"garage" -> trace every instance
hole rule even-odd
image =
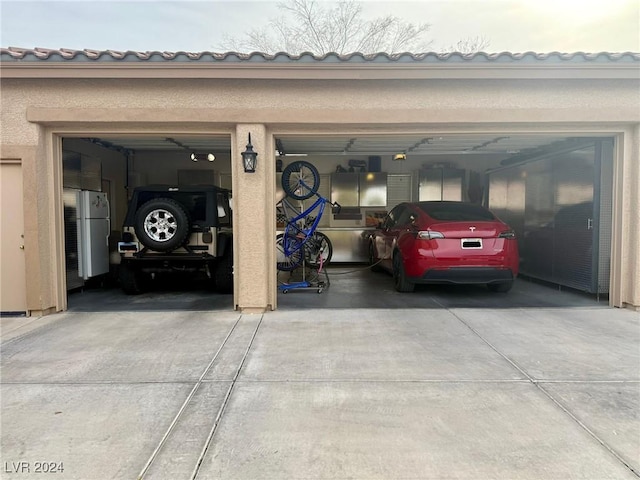
[[[595,305],[608,299],[610,265],[612,181],[614,143],[611,137],[509,134],[446,134],[426,133],[409,135],[336,134],[329,136],[289,135],[276,136],[276,207],[285,195],[281,185],[282,168],[301,159],[314,165],[320,174],[319,194],[343,206],[338,214],[326,209],[316,228],[330,240],[332,258],[318,277],[317,266],[277,272],[281,308],[401,307],[432,308],[474,306],[494,307]],[[194,137],[173,134],[162,137],[135,137],[111,135],[62,139],[66,278],[70,309],[154,308],[182,308],[231,309],[231,297],[208,287],[210,273],[201,269],[180,271],[181,267],[166,268],[173,275],[154,274],[142,297],[134,298],[121,291],[119,243],[128,204],[135,188],[153,185],[185,186],[206,184],[231,189],[231,148],[229,135]],[[390,275],[370,272],[367,238],[387,212],[401,202],[430,200],[464,201],[486,205],[514,229],[519,240],[521,268],[516,290],[508,295],[493,295],[481,285],[421,285],[412,299],[394,292]],[[75,211],[77,191],[104,191],[109,203],[109,248],[97,256],[109,255],[109,264],[96,275],[81,271],[82,257]],[[282,286],[307,279],[309,288],[293,288],[285,298]],[[314,199],[298,202],[289,198],[295,209],[305,209]],[[333,288],[316,288],[316,284],[333,284]],[[278,233],[284,226],[276,220]]]
[[[18,50],[3,49],[3,95],[13,101],[3,103],[2,159],[22,165],[26,272],[25,310],[29,315],[108,304],[104,297],[82,300],[96,286],[117,291],[118,244],[129,201],[137,186],[211,184],[232,190],[234,295],[187,288],[194,308],[262,311],[293,306],[386,306],[384,299],[395,298],[391,277],[368,271],[366,238],[391,207],[405,201],[460,200],[486,205],[515,230],[521,250],[521,286],[504,296],[490,295],[485,289],[422,287],[407,301],[407,294],[390,301],[425,306],[504,305],[505,297],[536,304],[555,293],[567,294],[556,305],[586,302],[633,308],[638,304],[638,218],[631,206],[638,204],[638,58],[636,54],[478,55],[330,56],[326,57],[250,54],[154,55]],[[282,197],[279,178],[283,169],[298,159],[314,164],[320,175],[320,195],[342,204],[341,212],[325,212],[317,228],[330,239],[334,250],[329,269],[331,287],[318,294],[278,291],[284,279],[276,267],[276,238],[282,228],[276,206]],[[78,281],[74,261],[72,220],[66,218],[65,193],[75,190],[101,192],[109,199],[108,272]],[[153,296],[123,296],[111,301],[116,309],[125,303],[135,308],[176,308],[164,303],[174,288],[158,281]],[[258,157],[255,170],[244,169],[242,154],[251,145]],[[184,304],[185,292],[178,289],[174,304]]]
[[[90,305],[132,303],[125,295],[179,291],[183,293],[216,298],[229,309],[233,284],[232,273],[222,279],[221,259],[232,265],[232,237],[230,200],[218,201],[213,185],[229,191],[231,184],[229,135],[174,138],[168,135],[164,137],[135,138],[124,136],[62,138],[62,151],[66,286],[72,305],[75,300]],[[138,225],[137,212],[143,204],[150,205],[149,221],[158,222],[152,212],[166,213],[164,208],[172,208],[173,200],[165,207],[166,200],[176,196],[180,207],[176,213],[182,215],[175,226],[178,230],[173,238],[165,238],[167,234],[173,235],[173,230],[150,232],[148,222]],[[211,210],[216,210],[216,224],[219,212],[229,221],[224,224],[225,235],[207,218],[214,214]],[[98,215],[85,204],[91,199],[97,199],[106,206]],[[157,309],[162,304],[157,299],[145,302]],[[125,239],[137,247],[129,253]],[[153,240],[178,243],[166,247]],[[126,263],[130,257],[137,258],[138,262]],[[198,236],[206,238],[207,242],[198,241]],[[180,232],[183,225],[190,233]],[[181,245],[189,245],[188,249],[181,249]],[[223,237],[228,245],[221,245]]]

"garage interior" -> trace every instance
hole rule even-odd
[[[277,172],[292,161],[302,159],[315,165],[321,176],[319,194],[344,206],[339,215],[326,211],[318,227],[333,243],[333,255],[328,270],[331,287],[318,294],[313,291],[294,291],[278,294],[278,308],[424,308],[606,305],[608,296],[611,231],[614,139],[607,137],[592,137],[564,134],[481,134],[477,133],[377,134],[367,132],[354,134],[275,134]],[[117,246],[129,196],[136,186],[156,184],[212,184],[231,189],[231,139],[229,135],[192,136],[183,134],[144,137],[119,134],[88,138],[64,138],[62,145],[65,216],[65,254],[69,310],[94,311],[129,309],[152,309],[227,310],[233,308],[231,295],[220,295],[195,282],[158,280],[152,291],[138,296],[126,296],[117,286]],[[395,292],[390,275],[368,271],[366,237],[386,212],[402,201],[439,200],[465,200],[486,205],[518,233],[522,272],[512,291],[505,295],[492,293],[482,286],[440,285],[420,285],[412,295]],[[75,193],[80,190],[105,192],[110,204],[108,271],[86,279],[79,273],[81,257],[73,205]],[[284,196],[276,173],[276,202]],[[279,272],[279,282],[292,280],[287,272]]]

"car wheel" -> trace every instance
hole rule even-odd
[[[204,270],[206,279],[205,284],[207,289],[211,291],[217,291],[216,286],[216,274],[215,276],[217,264],[216,264],[215,260],[209,262],[205,264],[205,268]]]
[[[217,264],[214,274],[214,281],[218,292],[227,294],[228,293],[233,293],[234,284],[233,271],[233,254],[231,249],[228,249],[224,255]]]
[[[135,231],[138,238],[143,245],[153,250],[161,252],[169,252],[181,246],[186,240],[190,230],[189,218],[181,204],[174,200],[167,198],[157,198],[149,201],[142,205],[136,214]]]
[[[137,295],[142,293],[148,289],[149,283],[148,275],[141,272],[126,264],[121,264],[119,268],[119,279],[120,285],[124,293],[128,295]]]
[[[380,272],[384,269],[380,266],[380,260],[376,258],[375,251],[375,247],[373,243],[372,242],[369,246],[369,262],[370,270],[373,272]]]
[[[494,292],[505,293],[510,291],[513,285],[513,281],[509,281],[507,282],[497,283],[493,283],[487,284],[487,289],[488,287],[489,291]]]
[[[405,274],[401,255],[398,253],[394,255],[393,262],[393,276],[395,289],[399,292],[407,292],[405,293],[413,292],[415,285],[409,281]]]

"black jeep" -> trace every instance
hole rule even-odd
[[[223,293],[231,293],[233,289],[232,215],[229,190],[213,186],[154,185],[136,188],[130,201],[123,228],[122,241],[118,243],[118,251],[121,255],[119,277],[122,290],[129,295],[142,293],[156,274],[170,272],[205,273],[217,290]]]

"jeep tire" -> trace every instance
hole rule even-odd
[[[190,230],[189,218],[185,210],[180,203],[172,199],[166,198],[155,198],[142,205],[136,213],[134,226],[136,235],[141,243],[148,248],[160,252],[169,252],[181,246],[188,237]]]
[[[232,249],[227,249],[224,255],[218,260],[214,273],[214,281],[218,292],[223,293],[233,293],[234,284],[233,273],[233,256]]]
[[[124,293],[128,295],[137,295],[145,292],[148,288],[150,279],[149,275],[141,272],[126,263],[122,263],[119,267],[119,279],[120,285]]]

